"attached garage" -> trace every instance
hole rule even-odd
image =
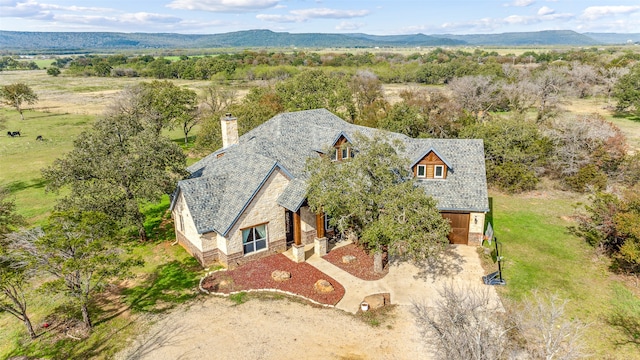
[[[441,213],[444,218],[449,220],[451,225],[451,231],[449,235],[449,239],[450,243],[455,244],[463,244],[468,245],[469,239],[469,233],[470,213]]]

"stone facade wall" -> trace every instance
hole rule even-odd
[[[219,261],[219,256],[220,254],[218,248],[214,249],[204,252],[192,244],[183,234],[176,230],[176,238],[179,244],[190,254],[204,267],[208,266],[215,262]]]
[[[468,245],[481,245],[482,243],[484,233],[485,213],[475,213],[471,212],[469,219],[469,224]]]
[[[284,246],[279,245],[286,243],[285,209],[277,204],[277,199],[287,186],[289,181],[285,175],[280,171],[276,170],[271,175],[249,205],[229,232],[226,253],[226,262],[230,267],[232,264],[240,264],[263,255],[254,254],[244,255],[242,241],[242,230],[251,227],[262,224],[266,224],[268,240],[267,249],[262,251],[267,254],[277,252],[284,251]],[[246,258],[247,260],[239,258]]]

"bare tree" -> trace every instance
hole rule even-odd
[[[597,115],[593,114],[566,118],[557,118],[550,122],[548,127],[544,132],[547,137],[551,139],[554,145],[553,155],[555,159],[549,163],[558,165],[555,171],[564,176],[571,176],[577,173],[579,169],[588,164],[593,164],[605,168],[615,168],[615,164],[622,161],[626,152],[623,135],[616,126]]]
[[[482,120],[488,111],[492,110],[496,102],[496,98],[495,94],[498,88],[491,78],[487,76],[464,76],[466,77],[456,78],[449,82],[448,87],[452,94],[453,99],[461,108],[470,112],[476,120]]]
[[[544,295],[534,291],[521,305],[516,311],[511,311],[511,315],[515,318],[519,334],[525,339],[525,345],[527,352],[532,358],[549,360],[556,359],[567,360],[586,358],[585,347],[583,341],[583,332],[587,325],[575,320],[567,320],[565,312],[566,300],[561,300],[557,294],[549,295]]]
[[[201,113],[216,117],[233,105],[237,96],[237,91],[234,89],[210,85],[204,89],[204,93],[201,99],[202,100],[200,108]]]
[[[532,107],[536,101],[536,85],[527,79],[522,79],[515,82],[502,85],[501,90],[501,94],[504,101],[511,111],[514,111],[521,114]]]
[[[603,68],[602,71],[603,90],[607,98],[607,103],[609,103],[615,87],[621,77],[628,74],[630,71],[630,69],[625,67],[611,67],[609,68]]]
[[[502,320],[499,304],[492,300],[489,295],[488,288],[462,288],[450,284],[445,286],[439,291],[440,299],[436,301],[434,308],[422,303],[413,303],[413,310],[418,326],[421,330],[427,343],[432,346],[436,359],[458,360],[479,359],[500,359],[505,358],[508,345],[508,336],[509,328],[504,326],[506,322]]]
[[[565,312],[566,301],[561,300],[557,295],[542,295],[535,291],[521,303],[503,309],[498,301],[489,296],[489,288],[457,287],[448,283],[439,292],[440,297],[432,307],[422,303],[413,303],[413,311],[417,324],[421,331],[427,344],[431,346],[436,359],[458,360],[477,359],[556,359],[567,360],[578,359],[586,357],[582,340],[585,325],[577,320],[567,320]]]
[[[536,99],[538,103],[538,113],[537,120],[541,121],[549,117],[561,100],[563,90],[565,86],[566,82],[562,73],[556,69],[549,68],[538,74],[534,79]]]
[[[365,123],[370,118],[377,118],[382,110],[386,108],[388,104],[384,97],[384,93],[381,82],[375,74],[368,70],[358,70],[351,80],[349,84],[355,100],[355,103],[359,118],[359,123]],[[369,125],[376,125],[374,124],[366,124]]]
[[[567,72],[569,88],[580,98],[585,98],[594,95],[596,90],[596,86],[602,82],[598,72],[594,66],[580,63],[578,62],[573,62]]]

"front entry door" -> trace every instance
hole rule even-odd
[[[293,220],[293,214],[291,211],[287,210],[285,212],[285,217],[286,239],[286,246],[289,247],[294,243],[294,239]]]

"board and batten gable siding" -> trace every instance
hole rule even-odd
[[[288,177],[280,170],[275,169],[229,231],[226,238],[228,239],[226,253],[226,262],[229,267],[233,267],[255,258],[286,250],[286,238],[285,209],[278,204],[277,200],[289,183]],[[242,230],[261,224],[266,224],[268,241],[267,249],[259,252],[249,254],[245,256],[243,249],[242,236]]]
[[[446,179],[447,175],[447,166],[444,161],[439,158],[432,150],[414,165],[412,170],[415,178],[418,174],[418,165],[426,165],[426,179],[434,179],[434,165],[443,165],[443,178],[441,179]]]
[[[176,238],[181,245],[191,254],[195,257],[204,265],[217,260],[218,250],[218,234],[214,232],[203,234],[199,234],[197,230],[192,216],[186,204],[183,194],[179,193],[173,209],[172,214],[175,224]]]

